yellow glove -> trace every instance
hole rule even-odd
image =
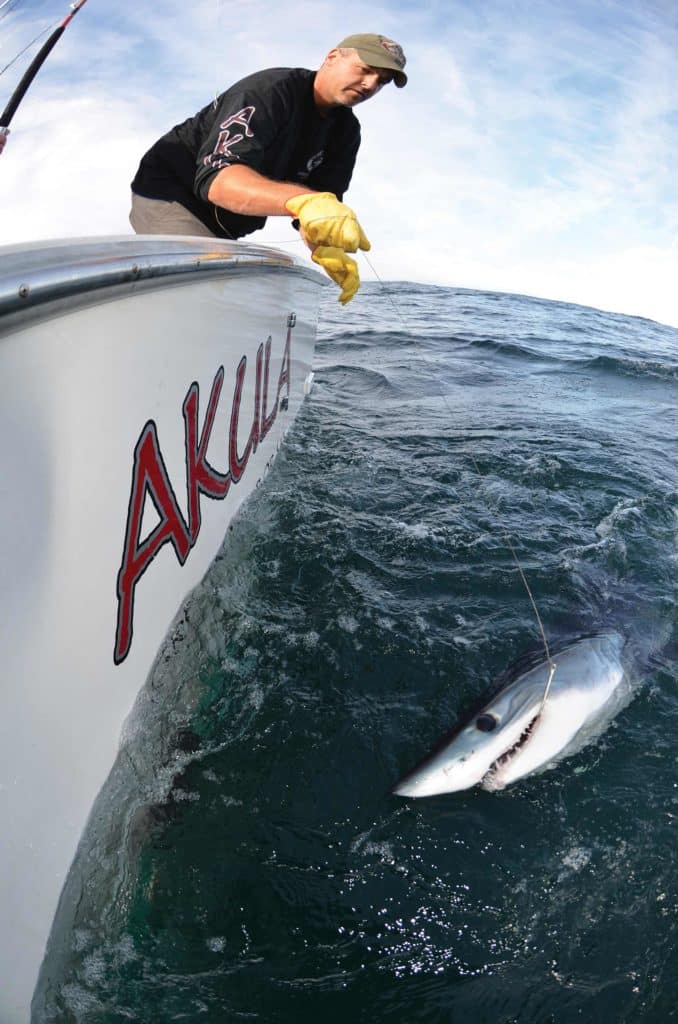
[[[359,289],[360,283],[358,268],[356,262],[341,249],[337,247],[317,246],[313,251],[311,255],[313,261],[324,269],[327,274],[343,289],[338,301],[344,305],[350,301]]]
[[[303,194],[287,200],[286,207],[293,216],[299,219],[301,229],[310,246],[336,247],[346,252],[356,252],[359,248],[366,251],[370,249],[370,244],[361,227],[353,210],[338,200],[334,194],[328,192]]]

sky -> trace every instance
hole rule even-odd
[[[12,132],[0,161],[0,245],[50,238],[129,233],[129,183],[145,150],[172,125],[184,120],[245,74],[271,66],[319,67],[326,52],[347,34],[376,31],[397,40],[406,52],[409,83],[404,90],[389,86],[357,110],[364,139],[347,198],[373,244],[369,259],[380,278],[540,296],[646,317],[678,328],[678,0],[428,0],[424,3],[305,0],[88,0],[51,54],[12,122]],[[69,9],[64,0],[0,0],[0,69],[43,28],[60,21]],[[280,245],[302,257],[303,248],[285,218],[273,218],[251,241]],[[0,109],[5,104],[39,43],[0,77]],[[373,280],[373,269],[362,262],[361,277]]]

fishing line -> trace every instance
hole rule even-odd
[[[538,625],[546,655],[546,659],[549,666],[549,675],[538,714],[541,714],[549,693],[553,677],[557,667],[552,658],[545,629],[536,602],[525,573],[516,551],[511,537],[506,531],[502,531],[502,535],[508,546],[512,557],[526,591]],[[407,329],[408,325],[399,307],[365,251],[362,251],[363,256],[379,284],[383,294],[387,297],[396,315],[403,327]],[[484,477],[473,454],[469,453],[478,477]],[[452,413],[444,392],[441,392],[441,397],[449,412]]]
[[[507,544],[525,590],[533,608],[546,653],[546,658],[549,669],[549,677],[544,688],[544,693],[538,715],[541,715],[545,705],[557,666],[552,657],[541,616],[533,593],[530,587],[510,536],[506,531],[502,529],[502,535]],[[383,292],[391,304],[402,326],[407,327],[405,319],[392,296],[381,279],[368,255],[364,251],[363,255],[368,265],[374,274]],[[483,476],[473,454],[469,453],[476,472],[479,477]],[[440,396],[448,411],[452,414],[446,395],[442,390]]]
[[[511,538],[505,530],[501,532],[507,544],[526,591],[535,616],[546,654],[546,660],[549,667],[549,676],[547,680],[538,714],[541,714],[547,699],[557,666],[552,658],[544,625],[533,594]],[[364,250],[362,255],[378,282],[383,293],[388,299],[397,317],[404,328],[408,328],[407,323],[393,296],[380,276]],[[286,245],[305,244],[299,236],[298,238],[281,242],[268,242],[268,244]],[[471,460],[479,477],[484,477],[474,456],[470,453]],[[441,397],[450,414],[451,409],[443,391]]]
[[[19,50],[11,59],[4,68],[0,68],[0,75],[4,75],[4,73],[14,66],[19,57],[23,57],[27,50],[28,50],[51,29],[58,25],[58,22],[53,22],[52,25],[48,25],[46,29],[42,29],[37,36],[34,36],[30,43],[27,43],[23,50]],[[5,15],[9,13],[9,11],[5,11]]]
[[[55,22],[43,29],[21,50],[14,56],[10,62],[0,69],[0,76],[10,69],[38,40],[48,32],[56,27],[59,23]]]
[[[219,226],[225,233],[227,240],[235,241],[235,238],[230,232],[222,223],[219,216],[219,207],[215,204],[211,204],[214,206],[214,210],[215,218]]]
[[[407,328],[407,325],[403,317],[390,292],[377,272],[376,269],[365,252],[363,252],[363,255],[370,268],[377,279],[383,292],[389,300],[396,314],[399,318],[403,327]]]
[[[15,0],[4,0],[0,4],[0,21],[2,20],[10,14],[12,10],[12,6]]]
[[[24,96],[45,60],[73,18],[84,5],[87,0],[75,0],[70,5],[70,13],[59,23],[38,52],[21,79],[0,117],[0,130],[7,129],[16,111]],[[43,30],[0,72],[2,74],[15,63],[17,59],[49,29]]]

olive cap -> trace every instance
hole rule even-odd
[[[337,44],[337,49],[346,48],[355,49],[362,60],[371,67],[385,68],[393,71],[395,85],[399,88],[404,87],[407,82],[407,76],[403,70],[407,61],[400,45],[386,37],[378,34],[356,34],[347,37]]]

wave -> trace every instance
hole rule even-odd
[[[562,359],[559,355],[522,343],[514,338],[510,339],[496,335],[471,335],[457,334],[448,339],[461,344],[468,348],[476,348],[485,351],[492,351],[502,356],[524,360],[535,360],[541,363],[546,362],[561,363]],[[543,338],[535,338],[534,340],[547,344],[549,339]],[[436,342],[447,339],[435,338]]]
[[[643,358],[639,357],[599,355],[589,359],[581,361],[577,365],[587,369],[599,370],[606,373],[614,373],[628,377],[639,378],[645,377],[658,379],[664,381],[678,381],[678,363]]]
[[[392,382],[383,372],[351,365],[342,364],[327,365],[317,371],[316,381],[320,383],[325,379],[331,381],[332,386],[339,386],[353,394],[368,392],[383,396],[398,396],[402,393],[400,387]]]
[[[391,348],[408,346],[421,343],[422,339],[421,333],[413,330],[380,330],[367,329],[352,331],[349,335],[345,330],[339,331],[323,332],[318,336],[316,347],[319,352],[331,349],[344,348],[352,351],[361,350],[371,350],[378,347],[386,347]]]
[[[439,345],[441,341],[449,341],[467,348],[496,353],[498,357],[542,364],[551,364],[566,371],[579,370],[594,371],[639,379],[649,378],[665,382],[678,381],[678,363],[670,359],[647,358],[642,355],[626,353],[615,355],[600,353],[592,355],[582,353],[582,341],[578,341],[579,352],[575,355],[566,353],[567,338],[559,338],[554,351],[554,339],[535,336],[530,344],[514,339],[509,340],[500,336],[485,336],[457,334],[443,338],[426,339],[431,344]],[[545,346],[551,346],[550,352]]]

